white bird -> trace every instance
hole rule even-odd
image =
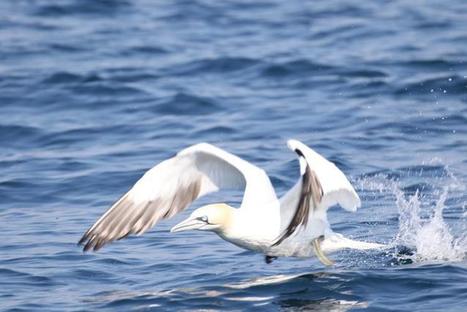
[[[310,257],[314,255],[326,266],[334,263],[326,257],[325,252],[333,252],[344,248],[369,249],[383,247],[379,244],[357,241],[346,238],[332,231],[327,219],[327,209],[337,204],[349,211],[355,211],[361,204],[358,195],[343,173],[332,163],[313,150],[297,140],[288,140],[288,147],[298,154],[300,165],[300,176],[297,183],[282,197],[278,199],[268,176],[265,171],[246,161],[213,145],[202,143],[191,146],[181,151],[175,156],[160,163],[145,173],[141,179],[85,232],[78,244],[84,244],[84,251],[100,249],[105,244],[125,237],[131,234],[141,235],[162,219],[169,218],[188,207],[194,200],[209,193],[224,189],[237,189],[244,190],[243,199],[239,208],[235,208],[223,203],[211,204],[196,209],[189,217],[172,228],[171,232],[194,230],[212,231],[225,240],[245,249],[263,253],[267,263],[280,256]]]

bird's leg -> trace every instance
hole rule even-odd
[[[320,261],[321,262],[325,265],[330,266],[334,264],[334,262],[328,258],[327,257],[323,252],[321,248],[321,242],[324,237],[322,236],[319,237],[314,239],[313,238],[312,243],[315,254]]]
[[[273,260],[276,260],[277,258],[276,256],[272,256],[266,255],[264,259],[267,265],[268,264],[269,264],[273,262]]]

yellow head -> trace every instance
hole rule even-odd
[[[171,229],[171,232],[176,232],[190,230],[205,230],[217,232],[224,232],[232,224],[233,216],[235,209],[226,204],[222,203],[212,204],[200,207],[193,212],[190,217],[176,225]]]

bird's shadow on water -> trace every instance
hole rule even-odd
[[[410,254],[411,250],[400,247],[395,250],[366,254],[366,260],[371,259],[372,264],[363,269],[358,263],[348,264],[351,266],[337,267],[324,271],[290,274],[273,274],[251,278],[240,272],[229,274],[212,275],[204,277],[199,276],[195,279],[171,288],[158,290],[156,285],[152,290],[144,291],[139,290],[131,291],[104,291],[84,300],[97,308],[135,310],[162,310],[166,307],[175,307],[182,310],[241,310],[248,309],[293,311],[297,310],[328,311],[346,311],[350,309],[364,309],[369,305],[361,291],[365,281],[369,280],[376,284],[380,283],[393,268],[411,268],[408,262],[399,261],[399,253],[403,261],[405,254]]]
[[[314,272],[309,273],[290,275],[281,274],[248,279],[238,282],[224,284],[219,280],[213,281],[207,285],[199,287],[183,287],[170,290],[139,292],[103,292],[87,302],[102,308],[133,310],[159,310],[169,306],[184,310],[240,310],[252,308],[263,310],[276,309],[290,311],[298,310],[327,311],[345,311],[351,308],[360,307],[364,308],[368,305],[361,298],[353,293],[349,283],[352,279],[352,273],[334,272]]]

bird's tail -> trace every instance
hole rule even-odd
[[[332,232],[333,233],[326,233],[324,240],[321,243],[321,247],[324,253],[331,253],[339,250],[346,249],[366,250],[377,249],[382,249],[388,246],[382,244],[369,242],[359,241],[350,239],[345,237],[341,234],[336,233]]]

